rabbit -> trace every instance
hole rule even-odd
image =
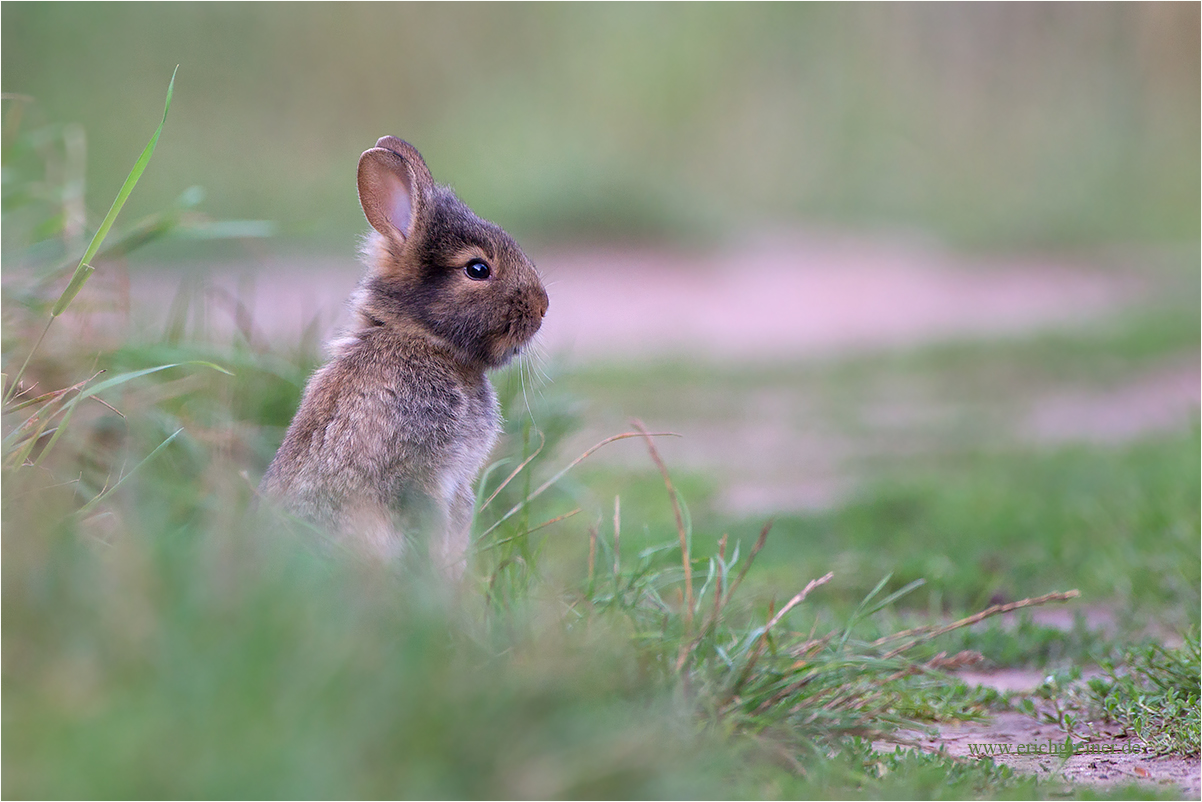
[[[362,209],[371,227],[361,252],[367,271],[350,301],[354,319],[347,330],[329,344],[330,359],[310,377],[296,415],[262,481],[259,493],[371,559],[398,560],[419,532],[428,532],[431,558],[452,578],[462,577],[466,565],[477,478],[498,437],[502,423],[497,396],[485,372],[505,365],[536,335],[550,303],[539,274],[515,241],[500,227],[475,215],[448,187],[436,185],[420,153],[408,142],[386,135],[358,161],[358,191]]]

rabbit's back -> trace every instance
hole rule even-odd
[[[300,409],[264,479],[263,492],[285,500],[286,506],[302,516],[341,530],[365,509],[375,508],[376,514],[413,516],[413,499],[432,499],[449,505],[480,470],[499,434],[500,418],[494,389],[483,374],[459,371],[442,350],[428,338],[383,327],[373,327],[339,342],[336,357],[315,373],[306,388]]]

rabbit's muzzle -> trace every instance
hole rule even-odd
[[[497,362],[506,362],[514,356],[533,338],[540,328],[549,306],[549,299],[545,290],[540,284],[518,290],[511,298],[509,306],[510,313],[506,322],[505,330],[497,343],[498,347],[496,354]]]

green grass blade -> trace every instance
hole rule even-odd
[[[51,310],[51,317],[57,317],[65,310],[81,290],[85,282],[95,270],[91,265],[82,263],[75,269],[70,281]]]
[[[850,617],[846,625],[845,629],[836,650],[840,651],[844,648],[854,626],[866,615],[865,611],[874,598],[879,594],[892,577],[892,572],[890,572],[868,593]]]
[[[140,377],[168,369],[188,365],[197,365],[213,369],[227,375],[233,375],[231,372],[213,363],[202,361],[189,361],[162,365],[130,372],[118,375],[83,390],[77,400],[83,400],[102,391]]]
[[[113,485],[83,505],[77,512],[82,515],[117,490],[124,482],[144,465],[151,460],[177,437],[184,429],[178,429],[161,443],[145,458]]]
[[[140,178],[151,158],[163,129],[172,100],[174,82],[178,68],[178,64],[169,84],[163,116],[158,127],[128,175],[110,208],[84,254],[71,280],[51,311],[51,317],[58,317],[69,305],[93,271],[90,262],[102,244],[127,199]]]
[[[923,578],[919,578],[909,583],[874,605],[859,617],[866,618],[889,606],[899,599],[921,586],[927,581]]]
[[[33,356],[44,339],[52,322],[55,317],[50,317],[26,357],[20,368],[9,383],[4,395],[4,404],[9,403],[15,395],[20,384],[20,381]]]
[[[83,383],[46,396],[55,396],[36,414],[44,417],[32,437],[23,437],[20,427],[4,438],[3,447],[6,461],[10,459],[10,449],[19,447],[21,450],[13,461],[17,465],[23,464],[39,439],[45,435],[46,428],[54,417],[63,414],[62,419],[35,464],[40,464],[64,431],[76,406],[82,401],[103,391],[126,383],[137,378],[172,368],[189,365],[196,365],[210,368],[227,375],[234,375],[229,371],[214,363],[197,360],[161,365],[118,375],[83,390]],[[73,397],[65,401],[65,396],[72,391],[79,392]]]
[[[151,158],[165,123],[171,102],[175,77],[178,70],[178,64],[169,84],[162,120],[125,181],[111,207],[80,261],[69,283],[52,308],[46,327],[27,356],[21,368],[13,378],[4,396],[6,402],[11,399],[33,355],[40,345],[52,321],[64,312],[94,271],[90,261],[100,247],[117,216]]]

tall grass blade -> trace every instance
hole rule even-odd
[[[919,578],[906,585],[875,604],[860,617],[868,617],[891,605],[899,599],[925,584],[926,580],[923,578]]]
[[[838,651],[842,651],[854,627],[866,614],[869,605],[885,586],[893,576],[891,571],[870,591],[860,603],[857,608],[849,618],[838,646]]]
[[[172,99],[174,82],[178,68],[178,64],[169,83],[162,119],[158,127],[131,170],[97,231],[85,252],[76,271],[67,287],[51,311],[52,317],[57,317],[67,308],[88,277],[94,270],[89,263],[103,243],[115,220],[148,164],[153,154],[167,118]]]
[[[57,317],[65,310],[78,294],[87,280],[96,269],[89,264],[81,263],[76,269],[72,276],[70,281],[51,310],[51,317]]]
[[[90,262],[102,244],[122,207],[145,169],[154,151],[164,126],[172,99],[174,82],[178,69],[177,65],[169,84],[163,116],[157,129],[127,177],[112,205],[91,241],[67,286],[51,309],[50,318],[38,339],[27,355],[20,369],[13,378],[4,398],[5,403],[11,399],[32,357],[42,342],[51,323],[67,309],[95,269]]]
[[[113,485],[83,505],[76,513],[82,515],[109,496],[144,465],[151,460],[177,437],[184,429],[180,428],[169,436],[131,470],[123,476]]]
[[[199,360],[167,364],[133,371],[115,376],[83,390],[77,400],[83,400],[100,392],[125,383],[137,378],[172,368],[190,365],[196,365],[213,369],[227,375],[233,375],[231,372],[220,366],[210,362]]]
[[[20,368],[12,379],[7,388],[4,397],[5,404],[12,400],[20,384],[20,381],[30,361],[47,334],[48,330],[55,317],[50,317],[43,328],[33,346],[29,351],[25,359]]]
[[[650,455],[660,472],[671,502],[679,537],[685,587],[685,627],[687,633],[691,633],[695,611],[690,551],[691,539],[691,529],[686,528],[679,498],[668,471],[644,425],[639,420],[635,419],[630,422],[643,436]]]

